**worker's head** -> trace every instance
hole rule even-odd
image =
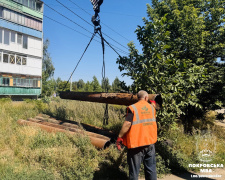
[[[140,90],[137,94],[138,100],[143,100],[148,101],[148,93],[146,91],[142,90]]]

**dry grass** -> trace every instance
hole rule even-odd
[[[19,126],[16,122],[19,119],[26,119],[30,117],[34,117],[39,113],[47,113],[61,119],[68,119],[101,127],[113,130],[118,133],[124,118],[126,107],[109,105],[109,125],[103,125],[103,117],[105,108],[104,104],[74,101],[69,101],[56,99],[48,104],[46,104],[41,101],[31,101],[16,103],[9,101],[0,102],[0,110],[1,114],[0,119],[0,179],[50,179],[48,180],[57,179],[102,179],[106,178],[111,179],[127,179],[128,167],[126,161],[126,152],[122,157],[114,145],[105,150],[99,151],[94,148],[87,137],[78,135],[74,136],[61,133],[47,133],[38,128],[34,127]],[[184,166],[188,167],[187,164],[196,162],[198,153],[196,150],[196,142],[201,140],[201,135],[200,131],[196,131],[194,135],[189,135],[183,134],[183,128],[178,126],[172,128],[167,134],[167,138],[172,140],[174,145],[169,157],[172,162],[178,162],[178,166]],[[209,137],[216,141],[216,155],[213,160],[217,163],[224,163],[225,155],[224,151],[225,147],[224,138],[224,132],[216,127],[214,129],[210,127]],[[165,166],[166,162],[159,155],[157,167],[159,173],[165,173],[169,171]],[[207,116],[209,122],[213,121],[214,115],[211,114]],[[198,146],[203,148],[203,141]]]
[[[73,136],[62,133],[47,133],[36,127],[32,127],[20,126],[15,122],[19,119],[26,119],[30,117],[34,117],[39,113],[44,112],[70,119],[71,117],[75,120],[103,127],[102,123],[102,119],[104,112],[104,106],[101,104],[76,102],[62,101],[53,101],[48,105],[40,101],[31,101],[16,103],[10,101],[0,102],[0,109],[1,113],[0,120],[0,179],[83,179],[93,179],[95,175],[95,171],[99,170],[101,162],[105,161],[101,158],[101,154],[105,151],[98,151],[91,144],[88,137],[77,135]],[[109,113],[110,117],[110,124],[104,127],[111,128],[114,124],[122,123],[116,112],[113,112],[113,107],[110,107]],[[124,178],[128,175],[121,169],[118,176],[122,173]],[[119,152],[115,150],[114,155],[119,154]],[[102,175],[106,174],[106,171]]]

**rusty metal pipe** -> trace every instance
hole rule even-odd
[[[102,139],[109,141],[110,139],[108,137],[98,134],[86,131],[79,129],[78,125],[77,127],[64,126],[59,124],[43,121],[37,119],[29,118],[28,119],[28,120],[34,122],[49,126],[57,128],[66,130],[82,134],[85,134],[89,136],[90,137],[94,137]]]
[[[44,130],[48,132],[59,132],[68,133],[72,135],[76,134],[76,132],[66,131],[68,130],[53,127],[38,123],[25,120],[20,119],[16,122],[21,125],[26,125],[30,126],[39,127]],[[96,147],[100,149],[104,149],[108,146],[109,142],[109,141],[94,137],[91,137],[89,136],[91,143]]]
[[[67,92],[60,92],[60,98],[64,99],[77,100],[82,101],[86,101],[102,103],[113,104],[120,105],[124,105],[128,106],[137,102],[138,100],[137,95],[130,94],[126,93],[109,93],[91,92],[71,92],[65,91]],[[149,94],[149,100],[154,100],[157,95],[158,94]]]
[[[77,125],[73,124],[64,122],[60,120],[57,120],[53,118],[46,118],[38,116],[37,116],[34,118],[39,120],[48,122],[62,125],[68,127],[77,128],[81,128]]]
[[[45,120],[45,121],[54,123],[62,125],[68,127],[80,128],[80,124],[83,129],[84,127],[84,130],[95,133],[100,134],[104,136],[106,136],[110,138],[114,138],[117,136],[112,132],[108,130],[102,129],[98,127],[95,126],[82,123],[79,123],[79,126],[77,122],[73,121],[65,120],[66,121],[56,120],[56,119],[44,114],[39,114],[39,115],[34,118],[36,119]]]

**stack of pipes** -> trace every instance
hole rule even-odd
[[[87,135],[90,139],[91,143],[97,148],[100,149],[104,149],[108,147],[111,143],[112,139],[115,135],[109,131],[103,130],[99,128],[83,124],[84,128],[92,130],[95,129],[96,132],[101,132],[101,134],[91,132],[84,130],[78,125],[70,123],[63,121],[57,120],[48,116],[40,114],[34,118],[28,118],[27,120],[19,119],[17,122],[18,124],[38,127],[48,132],[62,132],[74,135],[78,133],[83,135]],[[106,134],[104,135],[100,135],[102,134]]]

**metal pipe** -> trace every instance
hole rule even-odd
[[[25,120],[19,119],[17,122],[18,124],[23,125],[27,125],[32,126],[39,127],[44,130],[48,132],[59,132],[68,133],[72,135],[76,134],[76,132],[66,131],[68,130],[53,127],[38,123]],[[105,149],[108,145],[110,143],[109,141],[94,137],[91,137],[89,136],[91,143],[96,147],[100,149]]]
[[[33,122],[38,123],[49,126],[57,128],[66,130],[82,134],[85,134],[89,136],[90,137],[94,137],[102,139],[109,141],[110,139],[108,137],[98,134],[94,133],[79,129],[78,125],[77,127],[64,126],[59,124],[58,124],[44,121],[36,119],[30,118],[28,118],[28,120]]]
[[[76,100],[83,101],[87,101],[94,102],[111,104],[124,105],[128,106],[137,102],[138,100],[137,95],[130,94],[126,93],[109,93],[91,92],[70,92],[66,91],[64,92],[60,92],[60,98],[65,99]],[[149,94],[149,100],[155,100],[157,94]]]
[[[56,120],[56,119],[44,114],[39,114],[39,115],[35,117],[35,119],[46,120],[44,121],[55,123],[66,126],[67,127],[72,127],[76,128],[82,126],[80,127],[84,128],[84,130],[95,133],[100,134],[104,136],[106,136],[110,138],[114,138],[118,136],[112,132],[108,130],[102,129],[98,127],[82,123],[78,123],[80,124],[76,123],[78,122],[66,120],[62,121],[60,120]]]

